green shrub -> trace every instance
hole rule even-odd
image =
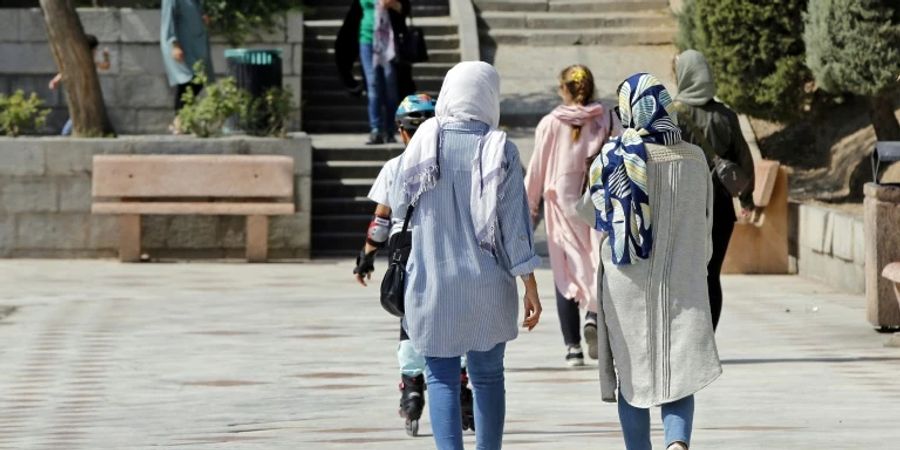
[[[274,87],[266,91],[264,95],[258,98],[248,101],[242,113],[242,127],[248,134],[260,136],[276,136],[283,137],[286,133],[288,120],[291,112],[293,93],[289,88]]]
[[[675,43],[677,48],[681,51],[698,48],[695,41],[696,26],[694,20],[694,0],[685,0],[682,5],[682,9],[675,15],[678,23],[678,30]]]
[[[45,124],[46,118],[50,111],[49,109],[40,109],[44,102],[34,92],[27,98],[22,90],[17,90],[13,95],[9,96],[0,94],[0,131],[8,135],[17,136],[23,132],[37,129]]]
[[[715,73],[718,87],[718,96],[738,111],[757,117],[773,120],[788,120],[798,116],[808,102],[809,96],[805,88],[811,77],[804,64],[803,24],[802,15],[806,7],[806,0],[693,0],[689,34],[691,44],[706,55]]]
[[[205,11],[211,17],[211,27],[214,33],[223,36],[230,45],[235,46],[241,45],[254,36],[265,33],[284,30],[286,26],[284,22],[284,15],[287,11],[300,8],[303,4],[303,0],[214,0],[204,2]]]
[[[202,96],[197,96],[189,89],[183,94],[182,98],[184,105],[178,114],[178,120],[181,131],[191,133],[199,137],[208,137],[220,134],[227,119],[242,112],[242,108],[250,100],[246,92],[237,88],[234,78],[227,76],[210,85],[201,60],[194,65],[195,77],[192,82],[203,87]]]
[[[851,93],[864,96],[873,96],[897,87],[897,77],[900,73],[900,7],[890,8],[887,1],[869,0],[817,0],[810,2],[805,21],[806,28],[804,34],[807,50],[806,62],[815,77],[818,86],[832,93]]]

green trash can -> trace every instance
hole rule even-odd
[[[235,78],[237,87],[248,92],[254,100],[261,97],[270,89],[274,87],[282,87],[283,78],[282,73],[282,49],[245,49],[228,49],[223,53],[226,59],[229,75]],[[244,131],[253,134],[263,129],[268,122],[268,117],[261,116],[243,125]]]

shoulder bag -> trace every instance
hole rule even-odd
[[[694,123],[690,113],[684,105],[679,102],[675,103],[678,114],[678,122],[686,127],[693,137],[699,147],[703,150],[712,171],[732,197],[737,197],[745,193],[746,189],[750,186],[750,179],[740,166],[732,161],[720,157],[714,150],[702,130]]]
[[[408,239],[407,234],[408,226],[415,207],[411,204],[407,210],[402,230],[396,245],[391,251],[389,266],[386,272],[381,285],[381,294],[380,298],[381,306],[390,314],[397,317],[403,317],[405,308],[404,304],[406,269],[407,255],[404,254],[402,239]]]
[[[409,17],[410,23],[406,33],[399,39],[397,53],[400,61],[404,63],[411,64],[426,62],[429,60],[424,30],[422,28],[414,26],[411,7]]]

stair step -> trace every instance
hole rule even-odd
[[[491,30],[488,36],[486,32],[483,36],[493,40],[496,44],[511,45],[549,46],[587,45],[663,45],[672,43],[677,32],[675,27],[657,27],[655,28],[610,28],[599,30]]]
[[[339,78],[331,76],[304,76],[303,81],[303,89],[308,91],[317,90],[325,90],[338,91],[346,89],[343,83]],[[439,91],[443,82],[443,77],[425,76],[420,76],[414,79],[418,90],[433,92]]]
[[[490,32],[502,29],[548,29],[569,30],[598,28],[674,26],[674,18],[669,14],[650,11],[635,13],[599,13],[577,14],[553,12],[526,13],[520,12],[485,12],[480,15]]]
[[[414,19],[414,25],[422,29],[427,37],[432,35],[436,36],[443,35],[454,35],[458,34],[458,26],[452,18],[448,17],[430,17],[420,19],[418,18]],[[343,20],[308,20],[304,22],[304,31],[307,36],[315,34],[319,34],[336,35],[343,24]]]
[[[361,231],[347,232],[312,233],[312,252],[315,257],[332,256],[354,256],[358,254],[362,248],[365,242],[365,228]],[[371,280],[377,285],[381,280]],[[348,275],[350,269],[348,267]]]
[[[329,4],[325,4],[313,6],[309,5],[308,9],[304,15],[311,20],[341,20],[346,17],[349,7],[349,2],[340,2],[343,3],[339,5]],[[414,18],[426,17],[449,16],[450,10],[448,4],[419,4],[415,1],[412,7],[412,14]]]
[[[375,180],[373,179],[342,179],[338,180],[328,179],[318,180],[313,182],[313,198],[335,198],[358,197],[367,197]]]
[[[373,205],[373,209],[369,214],[347,215],[325,215],[312,218],[312,234],[320,236],[332,233],[356,233],[355,242],[361,248],[364,242],[367,227],[372,218],[371,212],[375,210]],[[345,237],[353,242],[354,238]]]
[[[364,99],[358,99],[356,103],[348,104],[325,105],[319,104],[308,104],[303,110],[305,117],[314,117],[318,120],[334,119],[360,121],[367,121],[368,117],[367,106]]]
[[[335,63],[334,51],[332,47],[324,48],[319,48],[308,46],[304,46],[304,50],[303,54],[304,62],[322,62]],[[429,63],[456,63],[461,60],[459,49],[435,49],[429,51]]]
[[[312,204],[312,213],[313,217],[318,217],[330,215],[343,215],[370,214],[374,211],[375,203],[363,196],[356,197],[336,198],[325,198],[313,199]]]
[[[459,40],[458,36],[454,34],[446,35],[431,35],[426,33],[425,37],[426,47],[429,51],[434,50],[440,50],[459,49]],[[336,35],[328,34],[308,34],[305,38],[304,45],[322,48],[325,47],[333,47],[337,37]]]
[[[364,161],[357,160],[355,161],[335,161],[313,162],[313,179],[371,178],[372,179],[376,178],[384,164],[384,161]]]
[[[356,142],[354,147],[329,148],[322,149],[318,148],[313,150],[313,161],[348,161],[369,160],[386,161],[400,155],[403,151],[403,146],[399,144],[370,146],[364,145],[366,137],[362,135],[358,135],[359,142]]]
[[[369,130],[368,120],[364,121],[329,120],[318,120],[310,118],[304,118],[304,130],[309,133],[367,133]]]
[[[625,11],[630,12],[646,10],[660,10],[668,8],[668,0],[544,0],[474,0],[477,9],[482,12],[493,11],[520,11],[539,12],[554,11],[579,13]]]
[[[413,74],[414,78],[419,76],[436,77],[442,77],[455,65],[450,63],[432,63],[421,63],[413,65]],[[317,62],[311,62],[304,65],[304,75],[319,76],[337,76],[338,74],[336,66],[334,62],[327,63]],[[358,63],[354,70],[359,75]]]

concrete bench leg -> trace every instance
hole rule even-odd
[[[140,261],[141,251],[141,216],[128,214],[119,216],[119,259],[123,262],[136,262]]]
[[[246,257],[249,262],[265,262],[267,259],[268,243],[268,224],[269,220],[268,216],[256,215],[249,215],[246,220]]]

